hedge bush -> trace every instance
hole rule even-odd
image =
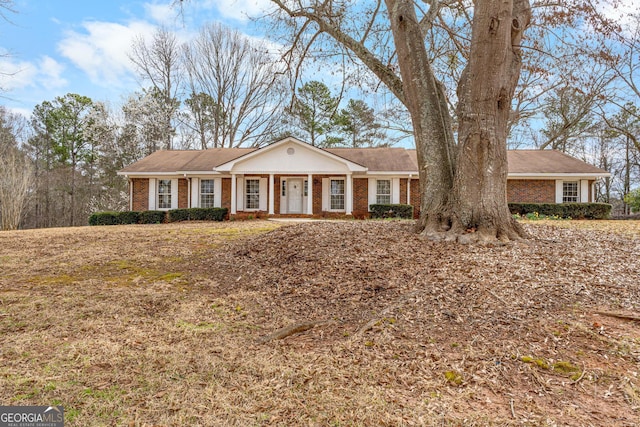
[[[225,208],[189,208],[189,220],[214,221],[223,221],[227,215],[229,209]]]
[[[167,222],[171,222],[188,221],[189,219],[189,213],[190,209],[172,209],[174,210],[169,210],[167,213]]]
[[[190,208],[188,209],[175,209],[167,212],[167,221],[170,222],[203,220],[201,221],[222,221],[226,217],[228,209],[224,208]]]
[[[118,223],[123,225],[128,224],[135,224],[139,223],[140,217],[140,212],[134,211],[121,211],[123,212],[118,212],[118,218],[119,222]]]
[[[110,225],[114,225],[118,224],[117,219],[118,212],[97,212],[92,214],[91,214],[88,221],[90,226]]]
[[[561,218],[584,219],[608,219],[612,209],[612,205],[603,203],[564,203],[560,204],[544,203],[509,203],[509,208],[512,214],[517,214],[523,216],[529,213],[536,213],[547,216],[556,216]]]
[[[140,216],[139,221],[140,224],[156,224],[165,222],[166,215],[166,211],[149,210],[151,211],[144,211],[140,212]]]
[[[371,218],[394,218],[413,219],[413,206],[405,204],[372,204],[370,206]]]
[[[222,221],[227,217],[228,208],[192,208],[188,209],[177,209],[166,211],[146,211],[138,212],[134,211],[112,212],[96,212],[89,216],[89,225],[95,226],[100,225],[146,224],[154,224],[166,222],[189,221],[194,221],[198,220],[205,221]]]

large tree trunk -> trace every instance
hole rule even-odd
[[[424,46],[424,37],[415,13],[413,0],[386,0],[403,82],[404,102],[411,116],[418,160],[421,191],[421,217],[419,227],[431,233],[440,233],[450,228],[449,196],[453,183],[455,163],[455,147],[450,114],[448,110],[443,87],[435,76]]]
[[[475,5],[469,63],[463,74],[458,90],[459,141],[454,150],[450,116],[441,87],[434,76],[424,49],[424,40],[411,0],[386,0],[389,12],[404,88],[405,104],[412,115],[420,173],[422,203],[420,224],[424,235],[433,239],[455,240],[466,243],[478,241],[515,240],[525,235],[523,229],[511,218],[506,201],[507,163],[506,139],[511,102],[520,73],[521,59],[519,45],[524,29],[529,25],[530,11],[528,0],[476,0]]]
[[[506,141],[508,134],[508,120],[514,92],[520,75],[521,57],[519,45],[524,28],[529,24],[530,12],[528,0],[505,1],[501,0],[482,0],[475,3],[471,48],[468,65],[462,76],[458,92],[459,99],[458,112],[459,124],[459,155],[451,200],[453,214],[450,235],[466,235],[463,240],[513,240],[523,236],[523,230],[512,218],[508,209],[506,197],[506,187],[508,170]]]

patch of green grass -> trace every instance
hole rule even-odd
[[[444,372],[444,376],[447,382],[452,385],[459,386],[463,383],[463,378],[462,374],[454,370],[452,370]]]
[[[537,366],[542,369],[549,369],[549,364],[544,359],[540,358],[534,358],[530,356],[523,356],[522,358],[521,356],[521,361],[525,363],[535,364]]]

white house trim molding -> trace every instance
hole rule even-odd
[[[150,178],[148,187],[149,187],[148,205],[149,210],[155,210],[157,205],[156,204],[157,198],[156,189],[156,185],[157,179],[155,178]]]
[[[580,202],[584,203],[588,203],[589,201],[589,181],[587,180],[580,180],[579,191],[579,196]]]
[[[353,207],[353,178],[351,174],[347,174],[346,179],[345,203],[345,211],[346,215],[352,215]]]
[[[306,213],[309,215],[313,215],[313,179],[312,174],[308,174],[307,179],[307,208]]]
[[[269,187],[268,194],[268,214],[270,215],[274,215],[274,201],[275,197],[274,184],[274,175],[272,172],[269,176],[268,189]]]

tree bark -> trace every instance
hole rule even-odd
[[[398,62],[403,83],[404,103],[411,115],[419,167],[421,194],[421,216],[419,227],[429,234],[441,233],[449,228],[449,219],[448,196],[453,183],[453,173],[455,165],[454,144],[451,122],[451,117],[446,104],[446,99],[442,85],[435,76],[424,46],[424,37],[411,0],[386,0],[387,7],[398,57]]]
[[[512,240],[524,237],[524,230],[511,218],[506,199],[506,188],[508,168],[507,153],[508,120],[514,93],[520,75],[521,63],[520,41],[524,30],[529,24],[531,13],[528,0],[505,1],[501,0],[484,0],[475,2],[472,38],[469,61],[458,88],[459,146],[459,153],[451,199],[452,221],[450,235],[459,237],[460,241]]]
[[[460,125],[458,132],[458,145],[454,146],[450,114],[442,87],[435,77],[424,48],[424,38],[411,0],[386,0],[404,87],[405,103],[412,117],[420,172],[421,194],[421,215],[420,226],[424,235],[432,239],[456,240],[462,243],[515,240],[526,235],[524,231],[511,216],[506,200],[508,119],[514,92],[520,74],[521,58],[519,45],[524,29],[528,26],[531,14],[528,0],[479,0],[475,2],[471,47],[468,66],[462,75],[458,90],[458,117]]]

